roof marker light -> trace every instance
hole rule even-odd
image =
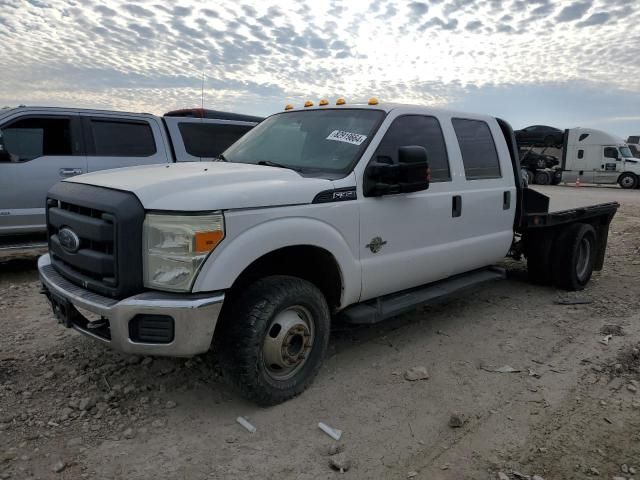
[[[321,99],[319,102],[319,106],[325,106],[329,104],[328,100],[326,99]]]
[[[368,102],[368,105],[378,105],[378,99],[375,97],[371,97]]]
[[[337,105],[342,105],[346,104],[345,98],[341,97],[337,99],[336,104]]]
[[[293,109],[295,107],[291,104],[287,104],[284,108],[285,111]]]
[[[304,103],[304,107],[310,107],[314,105],[312,101],[308,100]]]

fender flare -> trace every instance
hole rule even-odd
[[[229,289],[242,272],[255,261],[265,255],[284,247],[309,245],[321,248],[332,254],[338,266],[341,275],[343,286],[340,304],[344,306],[358,301],[361,293],[361,264],[354,255],[347,242],[335,227],[323,221],[306,217],[285,217],[266,221],[244,231],[236,237],[231,238],[228,242],[223,241],[219,247],[207,258],[194,283],[192,292],[201,292]]]

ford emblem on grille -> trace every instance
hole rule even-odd
[[[75,253],[79,250],[80,244],[80,239],[76,233],[68,227],[64,227],[59,230],[58,235],[58,239],[63,249],[70,253]]]

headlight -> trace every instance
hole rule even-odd
[[[146,287],[174,291],[189,291],[193,281],[200,267],[208,255],[224,238],[224,219],[221,213],[202,215],[181,215],[147,214],[145,218],[143,229],[144,259],[144,283]]]

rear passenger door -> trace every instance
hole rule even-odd
[[[34,112],[10,118],[0,126],[0,137],[3,149],[9,153],[0,159],[0,235],[37,232],[45,230],[45,201],[48,190],[57,182],[87,172],[87,166],[82,144],[82,136],[78,116],[72,113],[66,114],[38,114]]]
[[[165,163],[170,161],[167,150],[162,141],[163,137],[160,123],[154,119],[120,117],[94,115],[90,116],[83,116],[83,130],[87,151],[88,168],[90,172],[101,170],[139,165]]]
[[[210,161],[217,157],[253,127],[255,124],[247,122],[201,119],[184,117],[164,117],[175,151],[177,161]]]
[[[508,252],[513,239],[513,224],[515,215],[516,197],[515,180],[508,149],[497,122],[470,118],[452,118],[451,122],[457,143],[450,149],[462,163],[462,173],[464,180],[456,183],[459,200],[458,219],[453,225],[453,236],[458,240],[450,246],[453,257],[451,265],[453,275],[490,265],[502,259]]]

